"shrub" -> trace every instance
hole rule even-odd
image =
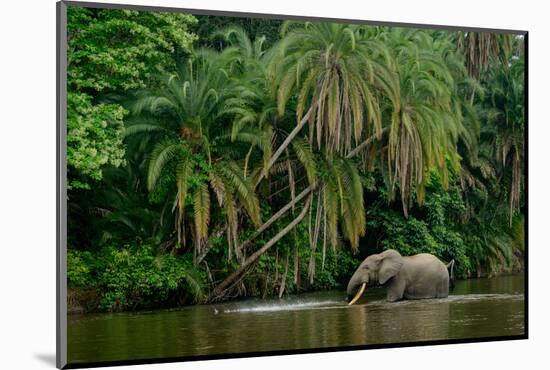
[[[204,298],[204,290],[205,274],[194,266],[189,255],[181,256],[163,255],[157,256],[149,245],[141,246],[126,246],[122,248],[106,247],[94,255],[89,252],[69,250],[68,267],[69,286],[82,288],[95,287],[100,291],[102,296],[99,308],[103,310],[115,310],[153,307],[169,303],[178,303],[190,301],[199,301]]]

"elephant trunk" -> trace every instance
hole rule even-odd
[[[368,276],[363,276],[359,270],[354,273],[354,274],[350,280],[347,287],[347,300],[349,301],[348,305],[352,305],[360,298],[363,293],[368,282]],[[353,294],[359,285],[361,285],[360,288],[352,299],[351,298]]]

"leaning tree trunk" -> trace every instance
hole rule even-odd
[[[286,257],[285,263],[284,272],[281,278],[281,281],[279,291],[279,298],[281,298],[284,292],[286,285],[286,281],[288,273],[289,261],[289,257],[290,251],[288,251]]]
[[[259,227],[253,235],[246,241],[241,244],[240,248],[243,252],[247,246],[259,235],[269,227],[273,223],[282,217],[291,208],[292,208],[307,195],[316,189],[318,185],[312,184],[288,204],[275,214],[269,220]],[[264,174],[267,174],[269,170],[284,151],[301,130],[307,122],[314,108],[310,108],[299,123],[291,132],[270,159],[267,166],[264,170]],[[211,244],[209,243],[208,247],[198,256],[196,265],[201,262],[211,248]],[[255,185],[256,188],[260,182],[264,177],[260,175]]]
[[[384,134],[388,132],[389,132],[390,128],[389,127],[385,127],[380,133],[376,134],[375,134],[371,136],[360,144],[346,155],[346,158],[351,158],[353,157],[366,148],[376,139],[379,138],[381,139]]]
[[[236,270],[214,289],[207,299],[207,301],[213,301],[222,295],[224,291],[230,287],[246,270],[254,262],[264,253],[289,232],[295,228],[303,219],[307,213],[307,209],[312,196],[307,199],[306,204],[301,212],[296,218],[274,237],[270,240],[261,248],[255,252],[242,263],[240,267]],[[317,181],[305,189],[294,199],[286,205],[274,215],[265,223],[246,241],[241,244],[241,248],[244,248],[251,243],[253,239],[257,237],[260,233],[264,231],[275,222],[281,218],[297,203],[320,186],[320,182]],[[345,157],[349,159],[353,157],[373,143],[377,138],[389,131],[389,128],[385,128],[380,134],[374,134],[360,144]],[[293,138],[300,131],[295,129],[289,137],[294,133]],[[303,125],[308,120],[303,119]],[[301,129],[300,124],[296,127]],[[286,140],[281,147],[285,144],[287,145]],[[311,112],[311,108],[307,115]]]
[[[247,240],[241,243],[241,249],[243,249],[250,245],[255,238],[268,228],[275,222],[281,218],[292,208],[305,197],[317,189],[319,185],[318,180],[304,190],[290,202],[283,207],[268,220],[256,230],[252,236]]]
[[[311,198],[309,197],[300,214],[282,230],[266,243],[263,247],[259,249],[251,255],[242,263],[240,267],[231,274],[221,283],[214,289],[207,299],[207,301],[213,301],[223,293],[225,289],[229,288],[232,283],[253,263],[263,254],[296,226],[305,218]]]
[[[206,245],[203,249],[198,255],[195,262],[195,265],[199,265],[203,260],[211,249],[212,249],[213,245],[210,239],[209,239],[206,244]],[[227,229],[227,225],[225,225],[225,226],[217,230],[213,233],[213,237],[216,238],[220,237]]]
[[[259,227],[249,239],[245,241],[241,244],[241,248],[243,249],[250,245],[255,238],[268,228],[275,222],[281,218],[292,208],[306,196],[317,189],[321,183],[318,180],[305,189],[299,194],[290,202],[283,207],[276,213],[267,221]],[[371,136],[360,144],[349,153],[346,156],[348,159],[353,157],[369,146],[379,136],[376,134]],[[388,128],[384,128],[380,134],[383,135],[390,130]]]
[[[260,235],[264,231],[281,218],[292,208],[306,196],[319,188],[320,183],[318,180],[306,188],[291,201],[283,207],[255,231],[253,235],[247,240],[241,243],[241,249],[248,247],[256,237]],[[376,134],[371,136],[360,144],[345,156],[347,159],[352,158],[370,145],[380,136],[380,137],[389,131],[388,126],[382,130],[380,134]]]
[[[264,169],[263,176],[260,176],[257,181],[256,186],[260,183],[264,176],[267,176],[268,172],[270,169],[292,141],[298,134],[305,125],[309,119],[309,118],[313,110],[312,106],[303,117],[296,127],[290,133],[276,151],[271,157],[266,168]]]

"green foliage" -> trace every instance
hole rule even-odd
[[[118,104],[99,104],[93,105],[90,97],[85,94],[69,92],[67,102],[67,165],[77,170],[80,174],[95,180],[102,180],[102,168],[107,165],[118,167],[124,163],[123,136],[123,119],[127,111]],[[73,178],[69,178],[69,188],[89,188],[89,184]]]
[[[279,20],[271,20],[256,18],[250,18],[228,17],[216,16],[196,15],[198,22],[190,28],[198,37],[197,42],[199,46],[221,49],[227,46],[226,40],[216,31],[226,29],[232,27],[238,27],[242,29],[253,39],[262,37],[265,38],[266,46],[270,47],[280,39],[279,29],[283,21]]]
[[[112,310],[175,305],[200,301],[220,282],[242,267],[243,275],[230,283],[224,297],[277,295],[307,290],[341,288],[364,256],[391,247],[406,255],[430,252],[445,261],[456,260],[455,272],[461,277],[520,270],[524,251],[524,95],[522,39],[450,32],[324,23],[308,23],[201,16],[161,13],[92,9],[70,6],[69,11],[68,147],[69,199],[68,278],[70,288],[99,291],[101,309]],[[303,211],[304,220],[283,236],[277,235]],[[494,47],[487,51],[479,47],[489,40]],[[257,251],[263,252],[257,259],[248,260]],[[270,227],[259,227],[268,220]]]
[[[169,194],[175,199],[177,244],[186,243],[185,219],[194,219],[194,228],[191,233],[196,254],[201,252],[203,243],[208,239],[211,209],[210,190],[215,194],[219,208],[224,210],[228,227],[232,236],[228,242],[230,250],[236,241],[238,222],[238,205],[242,205],[254,226],[260,224],[259,202],[256,196],[252,177],[247,175],[248,159],[244,169],[238,161],[246,152],[242,149],[235,158],[225,150],[229,145],[235,147],[240,140],[249,145],[249,140],[242,140],[241,133],[232,139],[222,127],[238,120],[248,113],[251,97],[243,93],[243,89],[232,83],[230,76],[235,58],[231,50],[220,53],[204,50],[196,53],[195,58],[182,66],[176,74],[163,76],[160,80],[160,88],[141,90],[132,106],[132,112],[138,123],[129,126],[126,132],[128,136],[148,134],[154,130],[160,138],[150,153],[147,180],[147,187],[150,192],[155,192],[159,182],[165,175],[170,177],[168,184],[175,185]],[[189,203],[188,196],[191,197],[192,212],[189,216],[186,209]],[[248,151],[247,158],[257,143],[253,143]],[[164,181],[161,194],[167,189]],[[257,145],[261,151],[263,145]]]
[[[380,63],[387,51],[383,42],[365,36],[360,27],[352,25],[329,23],[305,23],[287,22],[283,27],[284,36],[276,49],[270,65],[276,86],[277,106],[279,115],[283,115],[291,98],[297,99],[296,108],[296,117],[299,122],[307,112],[311,112],[309,137],[316,140],[318,148],[323,147],[329,153],[346,154],[365,137],[373,132],[380,134],[381,128],[381,99],[379,92],[392,85],[391,75],[386,64]]]
[[[68,66],[67,75],[68,101],[68,134],[67,147],[70,188],[90,188],[90,182],[102,180],[102,168],[109,165],[117,167],[124,163],[123,120],[127,112],[120,104],[113,102],[109,95],[123,94],[132,89],[140,88],[148,85],[161,70],[176,70],[172,55],[187,53],[196,37],[186,30],[196,21],[192,16],[174,13],[158,13],[123,10],[90,9],[77,6],[68,6]]]
[[[488,128],[492,130],[489,141],[487,139],[487,131],[481,133],[492,146],[491,151],[494,158],[496,171],[504,178],[502,183],[509,188],[507,195],[509,207],[509,221],[511,227],[514,215],[520,212],[522,189],[524,185],[522,176],[524,164],[524,133],[525,129],[524,84],[524,69],[523,60],[513,59],[509,65],[501,64],[489,69],[487,79],[492,88],[491,93],[485,98],[488,109],[487,120],[491,123]]]
[[[79,251],[68,249],[67,254],[67,276],[70,287],[80,288],[87,287],[94,287],[97,281],[97,276],[94,276],[96,260],[94,254],[88,251]]]
[[[401,195],[402,208],[405,216],[412,205],[413,191],[416,190],[416,201],[421,205],[425,199],[424,195],[430,172],[438,171],[445,189],[449,184],[449,172],[459,167],[459,158],[456,148],[456,144],[463,125],[463,118],[461,108],[461,96],[458,91],[457,77],[462,80],[466,78],[466,71],[464,67],[457,71],[455,66],[463,62],[463,58],[454,52],[454,46],[447,37],[434,38],[428,31],[395,28],[390,31],[384,32],[380,36],[395,56],[395,71],[398,79],[394,84],[398,86],[398,92],[392,102],[395,106],[390,116],[390,131],[388,145],[388,178],[391,185],[391,197],[398,184]]]
[[[322,191],[322,202],[319,203],[319,207],[325,212],[323,218],[327,226],[322,229],[328,229],[332,246],[337,246],[338,231],[338,227],[337,223],[340,222],[343,236],[350,241],[351,247],[353,251],[357,250],[360,237],[365,236],[365,212],[363,194],[363,185],[356,165],[350,161],[340,158],[335,158],[325,164],[326,168],[325,186]],[[318,208],[317,212],[321,212]]]
[[[284,279],[285,294],[292,294],[306,291],[332,289],[342,289],[360,262],[360,258],[347,248],[328,248],[324,253],[322,249],[311,250],[308,228],[305,224],[301,224],[290,234],[279,242],[276,250],[261,256],[254,269],[243,282],[244,289],[251,295],[276,295],[280,293],[281,285]],[[229,263],[223,270],[231,271],[235,268]],[[289,265],[284,276],[287,255]]]
[[[204,296],[204,290],[205,276],[203,272],[194,267],[188,256],[157,255],[149,245],[136,246],[135,245],[119,249],[112,247],[105,247],[98,253],[82,252],[69,250],[68,257],[68,275],[69,287],[93,287],[100,291],[102,296],[100,308],[104,310],[115,310],[154,307],[170,300],[177,302],[194,301],[200,301]]]
[[[381,208],[375,209],[368,212],[367,233],[374,233],[380,241],[376,249],[394,249],[407,256],[419,253],[432,253],[447,262],[454,258],[457,276],[466,277],[471,273],[472,266],[470,259],[471,255],[466,255],[466,245],[464,241],[464,231],[460,226],[460,215],[466,210],[458,187],[453,186],[446,192],[437,181],[437,176],[433,176],[428,188],[426,201],[422,208],[413,209],[413,213],[406,218],[399,212],[393,209]]]
[[[179,52],[187,52],[195,38],[187,29],[197,21],[190,15],[176,13],[144,12],[125,10],[90,9],[76,6],[68,6],[69,57],[68,80],[69,88],[73,87],[86,90],[101,91],[105,90],[118,91],[144,87],[154,74],[161,72],[161,67],[174,69],[175,65],[169,56]]]
[[[331,289],[342,289],[346,285],[349,278],[353,273],[357,267],[359,260],[350,250],[341,248],[343,249],[331,249],[327,250],[324,265],[317,271],[312,289],[316,290]],[[323,261],[322,252],[315,252],[316,264],[321,265]]]

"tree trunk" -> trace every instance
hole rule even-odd
[[[264,169],[263,175],[258,178],[256,185],[256,187],[259,183],[268,172],[273,165],[285,150],[292,141],[298,134],[305,125],[309,119],[310,115],[312,114],[313,108],[311,107],[307,112],[302,118],[302,119],[286,138],[276,151],[272,156],[268,163],[267,168]]]
[[[295,227],[303,220],[307,213],[311,199],[311,196],[306,202],[300,214],[290,223],[263,246],[247,258],[241,266],[231,274],[221,283],[214,289],[207,299],[207,301],[212,301],[222,294],[225,289],[229,288],[232,283],[253,263],[270,248]]]
[[[286,281],[288,272],[289,262],[289,257],[290,251],[289,251],[286,256],[284,272],[282,276],[280,285],[279,294],[279,298],[281,298],[284,293],[284,292],[286,285]]]
[[[300,261],[299,260],[299,256],[297,244],[295,244],[294,249],[294,259],[293,263],[294,271],[294,283],[296,286],[297,291],[299,290],[300,286],[300,276],[299,265]]]
[[[313,184],[312,184],[295,197],[295,199],[290,202],[282,208],[276,213],[267,221],[257,229],[255,233],[247,240],[241,243],[241,249],[243,250],[252,243],[252,241],[275,222],[285,215],[287,211],[292,208],[305,197],[317,189],[319,185],[318,180]]]
[[[368,138],[351,151],[346,155],[347,159],[351,158],[355,156],[361,151],[371,144],[378,138],[378,134],[374,134]],[[380,133],[380,137],[388,132],[389,132],[390,128],[389,127],[385,127]]]
[[[255,238],[268,228],[275,222],[281,218],[292,208],[306,196],[317,189],[321,183],[317,181],[305,189],[299,194],[293,200],[287,204],[282,208],[267,221],[257,229],[255,233],[247,240],[241,244],[241,250],[249,246]],[[376,133],[364,141],[351,151],[345,158],[352,158],[375,141],[377,137]],[[380,134],[383,135],[390,130],[388,128],[384,128]]]
[[[214,300],[220,296],[242,273],[264,253],[301,222],[306,215],[311,198],[310,196],[300,214],[289,224],[262,247],[255,252],[242,263],[240,267],[227,277],[223,282],[216,286],[207,299],[209,302]],[[283,216],[290,209],[297,203],[312,192],[318,188],[321,182],[317,181],[305,189],[293,200],[283,207],[256,231],[251,238],[241,244],[241,248],[245,248],[255,238],[262,232]],[[374,134],[360,144],[347,155],[346,158],[351,158],[356,155],[377,139],[378,135]],[[295,137],[301,128],[300,124],[303,126],[307,120],[306,118],[311,114],[311,108],[296,128],[287,138]],[[271,159],[279,156],[290,141],[285,140],[277,152]],[[389,128],[383,128],[381,135],[389,131]],[[270,160],[270,166],[273,164]]]
[[[201,263],[208,253],[213,246],[209,239],[206,243],[206,245],[201,252],[197,257],[195,263],[195,265],[199,265]],[[227,227],[227,224],[226,226],[218,230],[217,230],[213,233],[213,237],[216,238],[220,237],[222,233],[226,231]]]

